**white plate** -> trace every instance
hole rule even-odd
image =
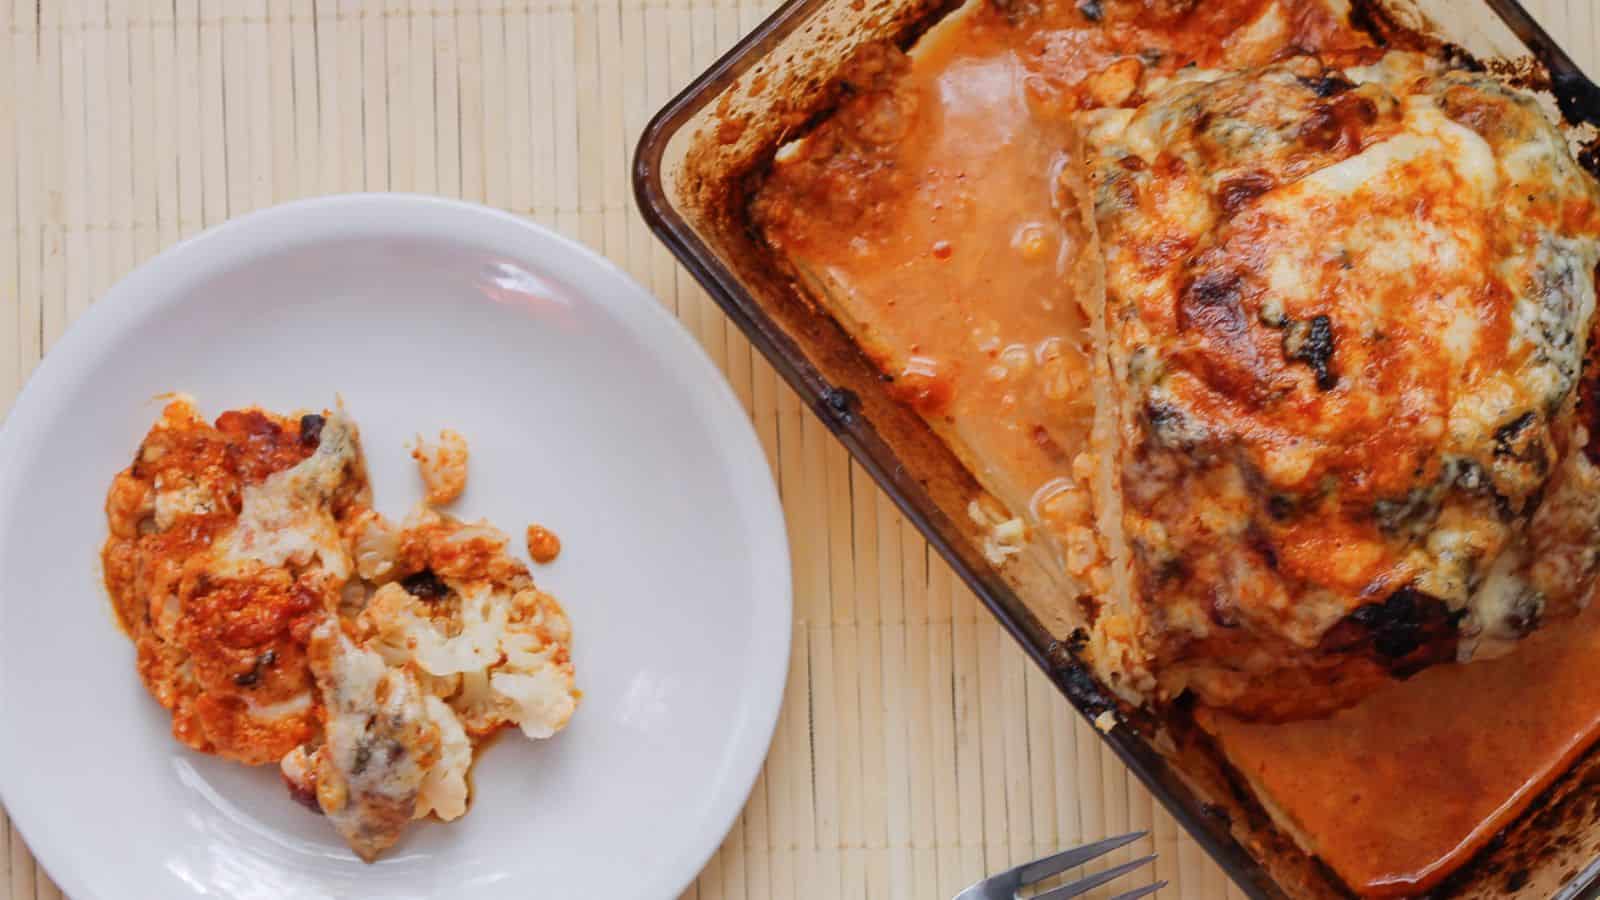
[[[85,314],[45,359],[0,433],[0,797],[38,857],[72,898],[669,897],[684,889],[719,843],[744,802],[771,739],[786,674],[790,632],[790,573],[782,516],[763,454],[732,392],[690,336],[635,283],[589,250],[507,214],[439,199],[374,194],[300,202],[244,217],[170,250],[126,278]],[[190,391],[208,416],[247,403],[283,411],[344,403],[361,427],[379,510],[402,515],[420,494],[406,440],[453,426],[471,441],[471,480],[455,513],[496,523],[517,543],[530,521],[549,525],[564,541],[559,561],[533,573],[570,611],[582,705],[567,730],[542,744],[506,734],[480,757],[471,811],[454,824],[418,823],[379,864],[360,864],[323,821],[290,801],[272,768],[251,769],[184,750],[169,734],[169,718],[137,681],[130,642],[117,630],[97,574],[104,492],[159,412],[156,393]]]

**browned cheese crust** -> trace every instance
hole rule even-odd
[[[1574,402],[1593,320],[1600,241],[1597,190],[1531,96],[1412,54],[1330,60],[1304,56],[1243,73],[1186,73],[1133,110],[1102,114],[1090,134],[1096,212],[1106,263],[1108,344],[1118,393],[1120,499],[1134,576],[1131,602],[1118,611],[1133,644],[1131,673],[1166,698],[1191,688],[1207,703],[1250,716],[1289,718],[1325,713],[1426,665],[1501,652],[1544,620],[1571,615],[1586,598],[1596,572],[1600,517],[1594,493],[1597,472],[1582,451],[1591,438]]]
[[[105,505],[111,533],[102,550],[103,575],[119,621],[137,647],[138,673],[153,696],[173,714],[173,735],[190,747],[250,764],[273,763],[314,733],[319,713],[305,652],[312,627],[336,604],[344,580],[313,558],[278,567],[225,548],[238,525],[247,492],[310,458],[318,449],[326,416],[310,415],[294,420],[253,409],[226,412],[210,425],[185,400],[171,402],[140,447],[131,466],[115,476]],[[327,491],[314,501],[330,517],[342,519],[365,506],[368,487],[357,456],[350,465],[341,465]]]

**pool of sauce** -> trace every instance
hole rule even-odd
[[[1067,115],[1031,102],[1011,29],[966,22],[932,32],[918,46],[910,70],[895,87],[916,105],[903,137],[884,153],[896,171],[914,173],[906,187],[870,181],[863,188],[874,211],[848,232],[815,228],[802,206],[794,219],[768,231],[846,320],[858,342],[882,368],[892,391],[965,444],[967,461],[1010,507],[1049,507],[1093,421],[1089,400],[1085,317],[1067,283],[1067,271],[1083,247],[1063,226],[1052,202],[1054,171],[1064,163],[1072,138]]]
[[[1548,626],[1525,639],[1513,654],[1495,660],[1430,668],[1326,719],[1276,724],[1251,724],[1201,709],[1199,723],[1217,739],[1227,757],[1263,798],[1353,890],[1372,897],[1410,896],[1436,885],[1528,807],[1600,734],[1600,603],[1569,622]]]

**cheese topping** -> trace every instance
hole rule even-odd
[[[1135,114],[1091,133],[1095,212],[1105,253],[1109,349],[1120,384],[1123,457],[1121,502],[1135,566],[1135,645],[1166,696],[1193,689],[1208,703],[1261,717],[1299,717],[1347,705],[1396,674],[1505,647],[1548,617],[1574,613],[1597,573],[1591,565],[1566,584],[1533,581],[1529,545],[1559,458],[1586,467],[1573,401],[1595,314],[1595,268],[1600,259],[1600,189],[1582,172],[1531,99],[1484,76],[1452,71],[1410,54],[1389,54],[1379,63],[1342,71],[1310,56],[1154,92]],[[1583,546],[1600,539],[1600,521],[1587,513],[1559,530]]]

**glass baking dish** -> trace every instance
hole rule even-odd
[[[889,396],[877,370],[838,323],[798,289],[755,235],[746,217],[746,200],[758,174],[784,140],[832,109],[839,70],[858,47],[886,39],[905,47],[960,3],[949,0],[790,0],[659,112],[644,131],[635,156],[634,187],[640,209],[653,230],[951,565],[1082,715],[1091,721],[1111,707],[1100,687],[1058,639],[1075,625],[1057,605],[1027,602],[1052,588],[1045,565],[1026,561],[997,572],[981,554],[982,533],[964,511],[980,489],[973,477],[915,413]],[[1328,871],[1273,826],[1215,751],[1173,748],[1156,721],[1102,732],[1112,750],[1245,891],[1255,897],[1341,897],[1349,894]],[[1600,885],[1600,748],[1582,757],[1546,795],[1430,897],[1577,897]],[[1571,126],[1600,124],[1600,92],[1515,0],[1354,0],[1354,7],[1375,21],[1434,34],[1481,60],[1499,60],[1540,84]]]

